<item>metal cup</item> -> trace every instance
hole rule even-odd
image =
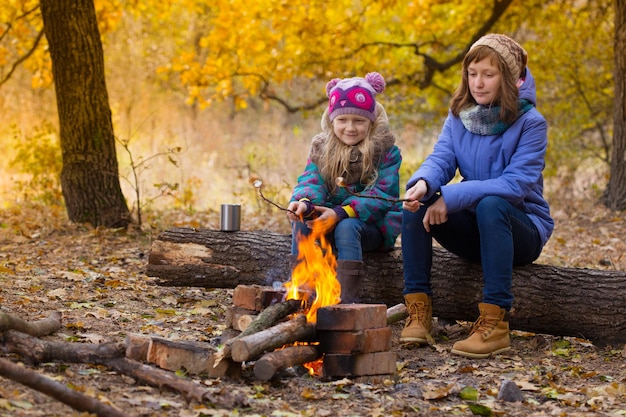
[[[222,204],[221,207],[220,226],[220,230],[229,232],[238,231],[240,230],[241,216],[241,206],[238,204]]]

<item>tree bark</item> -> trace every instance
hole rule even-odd
[[[533,264],[514,268],[513,280],[514,306],[510,326],[515,329],[554,335],[583,337],[601,345],[626,343],[626,272],[557,267],[546,265]],[[263,231],[229,233],[204,229],[177,228],[162,232],[152,245],[147,268],[147,275],[158,278],[155,283],[167,286],[192,286],[214,288],[234,288],[238,285],[271,285],[275,282],[286,282],[289,278],[288,255],[290,251],[291,236]],[[476,320],[478,313],[477,306],[482,296],[482,271],[480,265],[467,262],[442,249],[435,248],[432,274],[433,296],[433,315],[445,320]],[[362,283],[361,302],[380,303],[392,306],[403,302],[403,274],[401,250],[397,248],[390,252],[365,254],[365,275]]]
[[[615,63],[614,72],[614,120],[613,141],[610,176],[607,192],[606,206],[615,210],[626,210],[626,0],[614,0],[615,10],[614,59]]]
[[[52,63],[52,71],[55,83],[60,130],[60,137],[63,160],[61,183],[69,219],[78,223],[90,223],[95,227],[102,225],[106,227],[126,227],[130,222],[130,215],[120,185],[114,135],[105,77],[103,52],[93,0],[41,0],[41,8],[45,34],[48,41]]]

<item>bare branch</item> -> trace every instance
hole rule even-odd
[[[4,78],[0,79],[0,86],[7,82],[20,64],[27,60],[34,52],[38,46],[44,34],[42,29],[38,34],[33,44],[26,54],[22,56],[13,63],[7,74]]]

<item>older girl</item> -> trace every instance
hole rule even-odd
[[[404,203],[402,238],[402,248],[404,267],[404,295],[409,315],[400,338],[401,342],[426,343],[431,329],[432,310],[431,297],[432,238],[458,256],[482,263],[484,284],[482,301],[479,305],[479,318],[475,321],[469,338],[455,343],[451,352],[476,359],[510,350],[509,315],[513,303],[512,284],[513,265],[528,264],[537,259],[552,232],[554,223],[543,195],[543,172],[547,141],[547,124],[535,107],[536,100],[535,81],[527,67],[527,53],[518,43],[505,35],[489,34],[479,39],[464,57],[461,84],[453,96],[448,116],[433,151],[407,182],[406,198],[418,200]],[[451,182],[458,170],[462,178],[461,182]]]

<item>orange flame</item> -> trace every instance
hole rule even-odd
[[[337,262],[332,250],[332,247],[325,237],[334,224],[331,220],[319,220],[313,221],[311,233],[307,236],[298,235],[296,238],[298,242],[298,262],[292,273],[291,280],[284,284],[287,290],[286,299],[296,299],[303,300],[308,307],[306,315],[308,322],[316,322],[317,310],[321,307],[338,304],[340,300],[340,285],[336,278],[336,272]]]

